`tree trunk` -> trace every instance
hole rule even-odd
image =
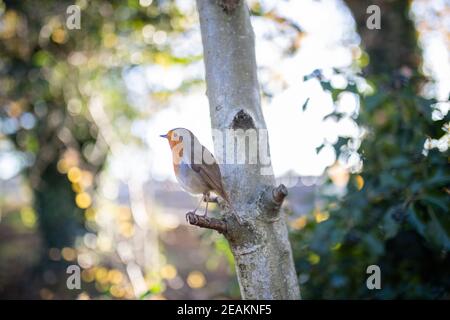
[[[421,63],[421,53],[417,41],[416,31],[413,22],[409,16],[410,1],[398,0],[384,1],[386,0],[345,0],[345,2],[352,13],[356,23],[357,30],[361,38],[362,45],[369,55],[371,61],[365,70],[369,76],[385,74],[391,76],[400,70],[401,67],[406,67],[417,72]],[[381,29],[377,30],[371,30],[367,28],[366,23],[369,16],[366,9],[371,5],[376,5],[380,7],[381,15]]]
[[[256,164],[248,160],[253,156],[249,155],[245,164],[229,163],[221,165],[224,187],[229,195],[231,204],[241,220],[240,225],[226,209],[224,220],[197,218],[190,220],[191,224],[216,229],[223,233],[230,243],[235,260],[238,279],[243,299],[299,299],[300,295],[285,218],[280,212],[280,207],[288,190],[282,185],[275,187],[275,181],[270,162],[261,164],[261,153]],[[260,104],[259,86],[257,76],[253,30],[251,26],[248,8],[244,0],[197,0],[197,4],[200,20],[206,72],[207,94],[209,100],[212,128],[225,136],[231,132],[235,135],[232,139],[246,139],[254,133],[258,133],[258,150],[268,150],[268,142],[265,138],[266,128]],[[224,140],[215,136],[214,143],[216,157],[220,158],[223,152]],[[241,154],[247,150],[238,149],[233,155]],[[250,142],[249,152],[252,147]]]

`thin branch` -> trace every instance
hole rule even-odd
[[[223,234],[227,232],[227,226],[225,222],[225,221],[213,218],[211,218],[203,216],[196,215],[196,214],[192,212],[188,212],[186,215],[186,219],[189,223],[189,224],[197,226],[202,228],[206,228],[215,230]]]

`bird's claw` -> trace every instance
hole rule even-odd
[[[196,214],[195,211],[190,211],[186,213],[185,217],[187,222],[191,224],[195,221]]]

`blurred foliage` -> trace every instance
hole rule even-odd
[[[313,213],[314,220],[306,216],[301,229],[292,234],[296,262],[304,297],[334,299],[344,298],[359,299],[448,299],[450,295],[450,194],[449,149],[449,126],[448,101],[436,101],[425,88],[433,83],[422,74],[420,50],[414,25],[410,19],[409,2],[401,1],[377,2],[387,14],[382,14],[382,29],[374,33],[366,28],[366,7],[373,2],[346,0],[355,20],[365,50],[355,62],[358,70],[363,70],[364,75],[355,75],[354,70],[334,70],[334,74],[344,78],[346,85],[337,87],[318,70],[308,78],[315,78],[330,95],[338,108],[327,117],[337,120],[349,118],[358,122],[360,133],[357,137],[340,136],[335,146],[338,162],[328,170],[328,182],[321,187],[322,202]],[[370,290],[366,287],[367,267],[374,264],[381,269],[381,290]],[[359,108],[350,114],[339,109],[339,99],[346,94],[354,95],[359,102]]]
[[[361,51],[355,55],[355,65],[349,68],[325,72],[315,71],[304,81],[319,81],[337,108],[324,119],[333,123],[357,124],[361,133],[357,136],[340,136],[334,144],[338,161],[327,170],[328,180],[318,191],[319,200],[314,211],[293,221],[291,239],[303,297],[307,299],[366,298],[390,299],[395,298],[448,298],[450,290],[450,246],[449,187],[450,177],[448,167],[449,127],[448,101],[436,101],[424,87],[432,83],[422,75],[421,51],[416,39],[417,35],[409,10],[411,2],[397,0],[376,2],[382,9],[382,30],[370,30],[366,27],[367,15],[366,9],[374,1],[350,0],[345,1],[354,17],[361,40]],[[366,269],[372,263],[381,267],[382,290],[368,290]],[[347,97],[358,103],[356,110],[349,112],[345,107]],[[446,16],[437,14],[439,19],[430,19],[429,24],[442,24]],[[309,98],[300,108],[304,111],[309,108]],[[448,31],[442,28],[444,39]],[[318,147],[318,153],[326,145]]]
[[[21,286],[11,278],[2,288],[1,295],[51,299],[55,291],[63,297],[79,293],[55,287],[56,283],[65,284],[65,266],[76,261],[84,267],[83,278],[87,284],[95,280],[95,285],[90,289],[115,298],[132,298],[134,294],[129,282],[121,275],[127,272],[124,263],[110,252],[112,230],[106,230],[104,225],[98,224],[97,211],[105,205],[97,198],[96,190],[101,180],[101,172],[107,169],[109,152],[121,152],[124,144],[143,144],[139,137],[133,136],[131,128],[133,121],[149,114],[151,110],[130,105],[124,74],[139,65],[152,64],[158,65],[187,64],[196,61],[198,57],[174,55],[167,39],[168,34],[175,36],[190,27],[195,21],[181,13],[174,1],[78,1],[40,1],[38,5],[32,1],[5,1],[0,2],[0,140],[13,142],[14,147],[9,146],[7,152],[16,152],[32,192],[34,227],[38,227],[44,241],[35,250],[41,257],[35,263],[35,272],[31,272],[29,280],[35,283],[32,290],[19,293],[13,290]],[[134,222],[129,211],[109,202],[110,215],[118,219],[115,240],[132,240],[134,236],[149,237],[134,231]],[[81,10],[81,29],[70,30],[66,27],[67,7],[75,3]],[[155,294],[160,294],[163,278],[152,269],[145,278]],[[145,104],[154,104],[156,110],[164,104],[162,98],[173,92],[152,90]],[[182,84],[183,88],[199,81],[194,79]],[[149,261],[142,261],[140,265],[145,273]],[[144,250],[157,250],[157,244]],[[116,273],[115,277],[108,276],[110,272]],[[5,275],[11,271],[1,269]],[[8,268],[12,267],[18,262],[14,261]],[[2,224],[6,228],[11,224]],[[56,282],[55,277],[62,277]]]
[[[341,94],[350,92],[360,99],[360,109],[351,114],[336,111],[328,116],[337,120],[346,117],[355,118],[361,129],[361,137],[341,137],[334,146],[338,155],[338,161],[333,170],[328,169],[329,182],[321,187],[324,203],[313,214],[313,218],[307,216],[299,231],[292,234],[295,258],[303,292],[304,298],[378,298],[382,299],[405,298],[448,298],[450,293],[450,236],[449,197],[450,173],[448,169],[449,115],[442,112],[436,99],[427,99],[417,94],[414,71],[406,70],[400,79],[370,78],[366,82],[358,77],[349,78],[345,88],[334,88],[318,71],[310,77],[318,79],[336,102]],[[382,290],[368,290],[366,286],[366,268],[373,263],[381,267]],[[343,180],[347,186],[344,194],[330,191]]]
[[[13,153],[21,162],[28,203],[21,207],[11,205],[0,195],[0,291],[0,297],[41,298],[164,298],[169,287],[173,289],[171,298],[184,298],[194,290],[210,287],[214,298],[239,297],[237,282],[210,274],[233,274],[233,258],[225,238],[206,231],[197,243],[177,228],[177,238],[172,235],[174,227],[155,218],[145,223],[138,223],[144,185],[138,169],[123,173],[122,181],[111,181],[104,178],[111,166],[109,155],[129,155],[120,159],[132,167],[136,165],[136,150],[147,142],[133,132],[133,125],[165,107],[170,97],[204,81],[197,75],[184,78],[176,88],[147,84],[144,100],[133,100],[130,93],[138,80],[123,80],[127,75],[145,66],[188,66],[201,60],[200,52],[181,52],[177,46],[190,41],[186,36],[199,25],[193,14],[178,7],[178,1],[167,0],[87,1],[26,1],[0,0],[0,152]],[[391,77],[387,74],[364,80],[350,77],[346,88],[336,88],[317,72],[311,77],[318,79],[335,101],[348,92],[360,98],[360,110],[353,114],[337,111],[328,116],[335,119],[353,118],[366,132],[359,139],[340,137],[335,145],[340,162],[328,172],[333,185],[347,185],[346,191],[327,184],[322,189],[324,203],[311,214],[298,219],[292,242],[304,298],[425,298],[448,297],[450,283],[449,230],[448,115],[443,115],[434,99],[421,98],[414,83],[415,69]],[[274,10],[264,11],[257,1],[252,1],[251,13],[277,26],[283,38],[290,39],[284,51],[287,57],[300,48],[303,32],[298,24],[276,14]],[[68,291],[65,286],[65,266],[77,262],[82,268],[83,291]],[[383,290],[370,292],[365,286],[366,267],[371,264],[381,265]],[[65,25],[67,7],[73,3],[81,7],[81,30],[68,30]],[[109,199],[102,194],[106,185],[119,186],[129,189],[129,199]],[[263,94],[270,98],[274,93],[262,83]],[[359,62],[362,68],[369,62],[364,53]],[[157,233],[163,229],[166,238]]]

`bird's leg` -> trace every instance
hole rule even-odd
[[[200,201],[197,206],[193,211],[191,211],[186,214],[186,221],[189,222],[188,215],[190,214],[194,214],[195,216],[196,212],[200,206],[203,201],[205,197],[205,195],[203,195],[200,200]]]
[[[196,210],[193,210],[194,215],[198,209],[203,201],[205,197],[205,195],[203,195],[200,200],[200,201],[195,209]]]
[[[210,197],[209,193],[206,193],[204,196],[204,198],[206,202],[206,207],[205,212],[203,216],[206,217],[207,217],[208,207],[209,201],[209,197]]]

